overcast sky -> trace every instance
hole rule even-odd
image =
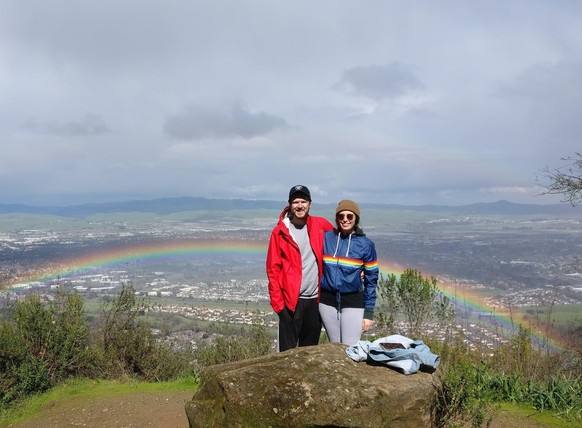
[[[503,200],[526,203],[555,203],[560,197],[539,196],[543,168],[555,169],[566,163],[561,159],[582,149],[582,2],[575,0],[428,1],[334,1],[56,0],[0,0],[0,204],[59,205],[179,196],[286,200],[290,186],[303,183],[311,189],[314,202],[334,202],[345,197],[361,202],[456,205]]]

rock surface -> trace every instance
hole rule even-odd
[[[407,376],[384,366],[375,366],[362,362],[355,362],[347,356],[343,344],[328,344],[299,348],[284,352],[232,363],[207,367],[202,374],[202,384],[192,399],[185,406],[190,427],[396,427],[409,428],[430,427],[431,404],[435,393],[435,375],[421,372]]]

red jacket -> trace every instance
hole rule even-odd
[[[294,311],[298,302],[302,278],[302,260],[299,248],[290,233],[288,226],[288,217],[289,207],[287,206],[280,215],[278,223],[272,231],[269,244],[266,261],[266,271],[269,282],[268,286],[271,306],[277,314],[286,306],[289,310]],[[319,279],[321,281],[323,242],[325,232],[333,229],[332,223],[322,217],[308,216],[307,225],[310,242],[318,263],[319,273]]]

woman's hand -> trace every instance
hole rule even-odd
[[[362,330],[363,332],[367,332],[369,330],[373,327],[373,321],[368,319],[363,319],[362,324]]]

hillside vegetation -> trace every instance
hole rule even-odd
[[[159,382],[188,377],[194,385],[202,367],[272,353],[272,338],[264,327],[258,325],[238,335],[218,337],[215,342],[201,346],[194,350],[156,339],[148,325],[147,304],[137,300],[131,285],[125,285],[116,299],[104,302],[98,321],[88,325],[82,300],[75,293],[62,293],[53,301],[43,302],[33,293],[21,301],[14,301],[3,311],[0,328],[0,409],[5,416],[26,397],[47,391],[72,379],[133,379],[142,381]],[[512,403],[530,408],[532,412],[550,411],[565,423],[582,423],[582,398],[579,393],[582,387],[582,352],[579,330],[571,348],[555,353],[533,346],[530,331],[521,327],[518,334],[507,344],[488,354],[468,349],[461,335],[451,333],[444,342],[419,335],[441,358],[442,363],[436,374],[441,383],[434,406],[434,426],[453,427],[469,424],[474,427],[488,426],[499,403]],[[419,272],[408,270],[399,280],[394,277],[383,279],[379,285],[383,304],[378,321],[388,330],[390,321],[398,317],[408,322],[411,334],[421,331],[424,322],[439,322],[445,329],[451,313],[447,302],[435,287],[434,279],[422,277]],[[414,311],[407,307],[411,301],[417,306]]]

